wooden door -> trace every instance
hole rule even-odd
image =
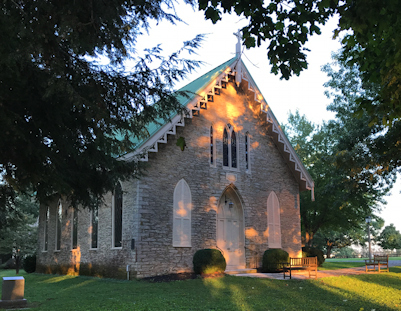
[[[217,245],[222,251],[227,263],[227,269],[235,269],[244,267],[244,249],[242,241],[243,232],[242,217],[242,209],[230,197],[225,197],[223,201],[220,203],[218,216],[217,229]]]

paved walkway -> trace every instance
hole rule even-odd
[[[317,278],[321,278],[328,277],[346,275],[351,275],[366,274],[364,265],[363,267],[350,268],[334,270],[326,270],[318,271]],[[284,280],[283,273],[249,273],[245,274],[235,274],[235,276],[251,277]],[[301,271],[296,271],[292,273],[292,279],[309,279],[308,272],[300,270]],[[393,260],[389,262],[389,267],[401,266],[401,260]],[[373,274],[376,272],[367,272]],[[290,279],[286,277],[286,280]]]

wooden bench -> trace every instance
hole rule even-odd
[[[374,255],[373,261],[369,259],[365,260],[365,272],[367,272],[378,271],[379,273],[383,271],[388,272],[389,272],[389,267],[388,263],[389,259],[389,255]],[[368,268],[372,266],[374,267],[372,268]],[[377,271],[376,269],[377,266]]]
[[[289,277],[291,280],[292,276],[292,270],[307,270],[309,274],[310,279],[311,275],[317,278],[317,265],[318,267],[317,257],[304,257],[302,258],[290,258],[289,262],[284,264],[283,266],[284,280],[286,277],[286,273],[290,272],[289,273]]]

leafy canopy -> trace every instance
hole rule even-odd
[[[40,201],[46,201],[55,195],[63,195],[69,198],[73,206],[82,203],[85,207],[98,200],[104,192],[112,190],[117,180],[139,175],[142,167],[136,162],[119,161],[116,157],[134,149],[134,141],[143,138],[145,125],[156,119],[168,119],[172,112],[181,112],[182,108],[172,93],[174,84],[201,63],[183,57],[183,53],[192,54],[202,41],[202,36],[197,36],[194,40],[183,43],[182,49],[165,58],[160,47],[149,48],[143,54],[136,54],[135,45],[137,37],[146,30],[151,20],[167,20],[173,23],[179,21],[178,17],[165,11],[174,6],[171,0],[157,0],[135,1],[128,0],[92,1],[44,1],[6,0],[1,2],[0,26],[0,175],[3,181],[0,185],[1,190],[2,208],[9,205],[14,193],[35,192]],[[125,65],[128,60],[134,64],[132,69],[126,70]],[[98,57],[109,60],[107,65],[101,65]]]
[[[266,1],[258,0],[199,0],[199,9],[205,11],[205,17],[215,23],[222,18],[222,13],[226,12],[244,16],[248,21],[248,25],[242,28],[244,44],[247,48],[258,46],[264,41],[268,41],[267,56],[271,64],[273,73],[280,74],[281,78],[288,79],[292,74],[299,75],[301,71],[307,68],[306,51],[305,45],[311,35],[320,33],[320,26],[325,24],[330,17],[339,16],[339,23],[332,37],[342,36],[343,58],[350,65],[357,64],[360,69],[360,76],[364,83],[375,83],[380,86],[373,99],[361,97],[358,101],[359,110],[366,109],[374,122],[389,125],[399,121],[401,114],[401,51],[401,22],[399,18],[400,8],[399,1],[393,0],[384,1],[378,0],[277,0]],[[377,114],[382,116],[378,119]]]
[[[392,249],[390,250],[397,249],[401,249],[401,233],[397,230],[393,224],[389,224],[391,225],[385,227],[381,233],[378,238],[380,245],[385,249]]]

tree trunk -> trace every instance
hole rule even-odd
[[[20,264],[20,257],[18,254],[15,258],[16,266],[16,274],[19,274]]]
[[[329,259],[331,255],[332,247],[332,245],[328,245],[327,248],[326,254],[326,258]]]
[[[306,230],[305,235],[305,246],[311,247],[313,239],[313,237],[314,233],[310,232],[307,232]]]

